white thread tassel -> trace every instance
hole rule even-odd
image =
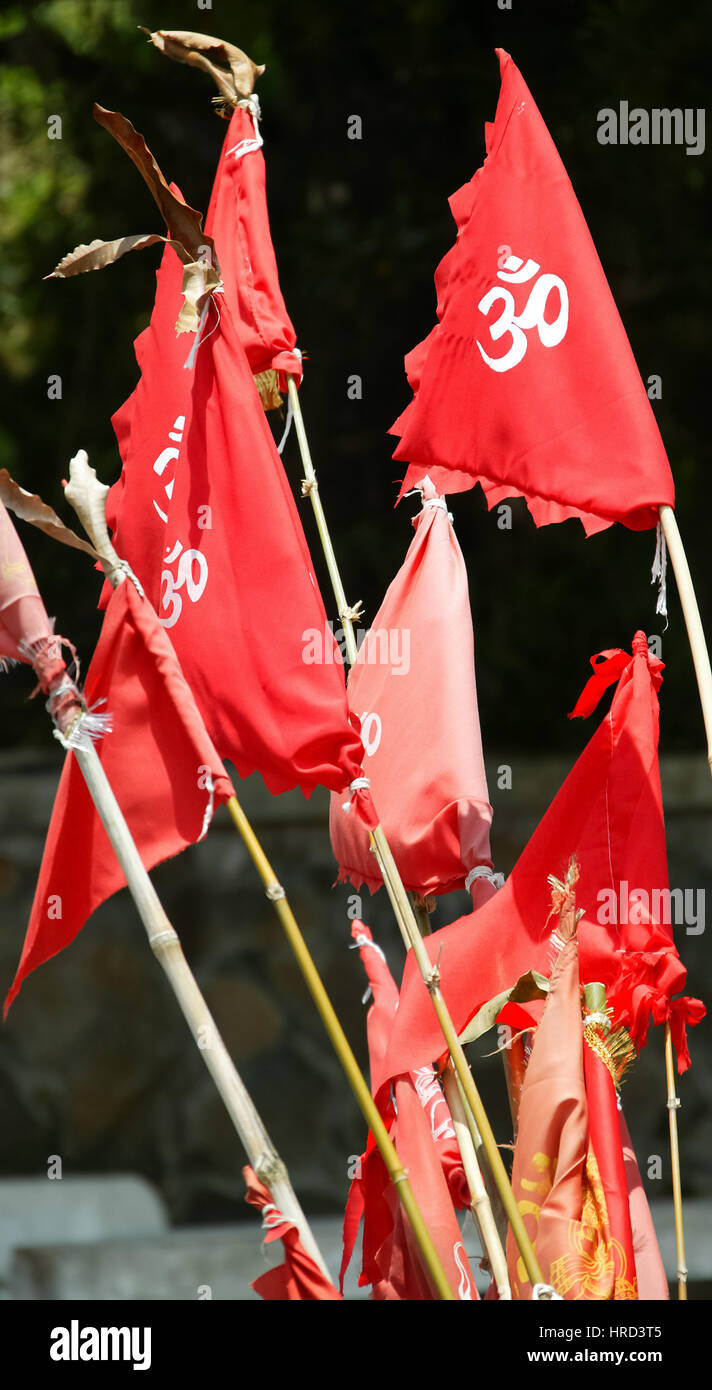
[[[661,522],[658,521],[656,532],[656,549],[651,574],[651,583],[658,581],[658,591],[656,607],[656,613],[665,617],[667,629],[668,623],[666,588],[667,548]]]

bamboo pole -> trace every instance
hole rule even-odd
[[[302,1244],[328,1280],[329,1273],[289,1179],[287,1171],[225,1046],[185,957],[178,937],[162,906],[132,838],[94,746],[87,748],[74,748],[73,752],[122,870],[148,936],[149,945],[169,981],[193,1036],[256,1174],[269,1190],[275,1206],[297,1226]]]
[[[674,572],[688,635],[697,681],[707,742],[707,760],[712,774],[712,669],[688,562],[673,509],[667,505],[661,505],[659,509],[660,521]]]
[[[150,947],[165,973],[252,1166],[270,1192],[276,1207],[297,1226],[302,1244],[328,1280],[329,1272],[289,1179],[288,1173],[226,1048],[183,953],[178,936],[168,918],[144,866],[94,746],[72,749],[123,873],[149,940]],[[113,589],[126,580],[127,574],[109,538],[105,518],[105,500],[109,489],[98,480],[83,449],[69,463],[70,480],[64,491],[96,548]]]
[[[453,1294],[395,1148],[364,1079],[308,949],[285,894],[264,851],[237,798],[233,796],[225,803],[264,884],[266,893],[279,917],[309,990],[359,1105],[381,1153],[388,1172],[415,1235],[423,1260],[440,1299],[454,1300]]]
[[[371,832],[371,842],[406,948],[412,948],[423,979],[430,996],[455,1069],[481,1137],[493,1177],[532,1286],[545,1286],[541,1270],[512,1191],[511,1185],[478,1091],[441,991],[438,968],[432,966],[424,946],[412,906],[404,887],[383,828],[380,824]],[[346,638],[347,655],[351,665],[356,660],[357,649],[351,614],[347,605],[318,489],[316,474],[308,445],[297,387],[293,377],[288,377],[288,389],[307,485],[305,490],[312,499],[312,504]]]
[[[678,1300],[687,1301],[687,1281],[688,1273],[686,1265],[682,1203],[681,1179],[677,1121],[677,1111],[681,1105],[676,1093],[671,1028],[668,1020],[665,1026],[665,1058],[668,1096],[667,1103],[669,1118],[670,1141],[677,1258]]]
[[[458,1079],[450,1062],[443,1073],[443,1088],[470,1193],[470,1211],[480,1239],[482,1250],[489,1262],[491,1273],[496,1282],[499,1300],[510,1300],[511,1296],[506,1258],[489,1196],[478,1161],[477,1148],[482,1146],[482,1141],[469,1108],[463,1101]],[[421,898],[415,898],[412,905],[423,936],[430,934],[428,903]]]
[[[475,1148],[461,1097],[456,1074],[449,1063],[445,1070],[443,1081],[444,1092],[452,1120],[465,1174],[470,1192],[470,1210],[479,1234],[483,1251],[487,1256],[500,1300],[512,1300],[506,1259],[489,1198],[478,1162]]]

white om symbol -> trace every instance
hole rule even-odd
[[[161,453],[153,464],[153,471],[160,476],[162,476],[169,462],[179,458],[179,449],[168,446]],[[182,442],[185,420],[185,416],[178,416],[168,437],[178,445]],[[165,485],[164,490],[170,501],[173,493],[175,479],[173,478]],[[167,515],[154,499],[153,504],[156,511],[163,521],[167,523]]]
[[[376,752],[380,744],[382,732],[382,723],[379,715],[374,712],[365,712],[361,717],[361,737],[365,754],[370,757]]]
[[[513,293],[501,286],[494,286],[483,296],[477,307],[485,316],[496,301],[502,301],[503,308],[499,318],[488,326],[491,339],[496,342],[506,333],[510,334],[511,342],[507,353],[500,358],[489,356],[477,338],[477,345],[484,360],[491,369],[500,373],[510,370],[523,359],[529,343],[525,331],[536,327],[542,346],[554,347],[563,340],[568,327],[569,305],[567,288],[560,277],[546,272],[536,280],[522,312],[516,315]],[[522,284],[532,279],[541,269],[540,264],[528,258],[525,264],[520,257],[510,254],[498,274],[498,278],[512,284]],[[547,302],[552,290],[557,290],[560,298],[559,314],[550,324],[545,317]]]
[[[164,563],[171,566],[180,555],[176,579],[169,568],[164,568],[161,575],[161,608],[167,614],[159,619],[165,629],[174,626],[182,613],[183,597],[178,590],[184,589],[191,603],[197,603],[204,591],[208,580],[208,564],[203,554],[195,549],[183,550],[182,544],[178,541],[171,552],[166,555]],[[193,569],[197,565],[197,575]]]

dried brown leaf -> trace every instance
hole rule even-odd
[[[101,558],[97,550],[87,541],[77,535],[63,523],[58,515],[39,495],[31,493],[19,486],[6,469],[0,469],[0,497],[7,508],[21,519],[31,524],[61,543],[89,554],[97,561]]]
[[[63,278],[92,271],[113,263],[129,251],[142,249],[158,242],[165,242],[166,238],[156,234],[137,234],[109,241],[105,241],[98,239],[87,245],[79,245],[59,262],[52,273],[44,278]]]
[[[164,219],[171,241],[180,243],[187,252],[189,261],[197,261],[200,257],[200,248],[210,247],[212,265],[217,266],[214,243],[202,230],[203,219],[201,214],[174,194],[163,175],[143,136],[137,132],[130,121],[120,113],[109,111],[95,103],[93,111],[94,119],[115,138],[132,160],[148,187]]]
[[[212,76],[223,98],[233,106],[237,105],[238,100],[249,97],[253,92],[256,79],[265,71],[264,65],[257,65],[239,48],[218,38],[190,31],[159,30],[154,32],[144,29],[155,47],[172,59],[200,68]],[[227,64],[227,68],[216,66],[217,60]]]

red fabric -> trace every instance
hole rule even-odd
[[[114,421],[124,464],[122,478],[111,493],[110,521],[117,550],[138,575],[172,641],[197,704],[220,756],[232,760],[242,778],[258,769],[272,793],[299,785],[307,795],[319,784],[341,791],[361,772],[361,740],[349,720],[342,666],[325,614],[298,514],[251,374],[228,293],[213,296],[193,369],[184,367],[194,338],[173,333],[180,302],[180,264],[167,246],[159,275],[156,302],[150,328],[136,342],[142,380]],[[370,813],[367,796],[355,802],[356,814]],[[319,660],[310,659],[313,632],[320,642]]]
[[[649,1207],[631,1140],[622,1110],[618,1113],[633,1236],[635,1263],[638,1287],[639,1300],[669,1300],[668,1284]]]
[[[585,1088],[577,936],[568,935],[554,968],[548,1000],[536,1034],[522,1092],[512,1174],[512,1189],[544,1278],[566,1300],[633,1300],[637,1298],[633,1257],[617,1240],[610,1221],[605,1193],[589,1131],[591,1108]],[[513,1299],[531,1299],[532,1287],[510,1229],[507,1240],[507,1258]]]
[[[590,1146],[594,1152],[605,1200],[610,1236],[619,1246],[627,1270],[635,1272],[636,1267],[627,1178],[622,1144],[617,1095],[612,1076],[605,1064],[585,1040],[583,1050],[583,1062],[587,1104]]]
[[[267,1231],[263,1242],[268,1245],[278,1239],[282,1240],[286,1258],[283,1264],[272,1269],[252,1282],[251,1287],[267,1301],[341,1301],[341,1295],[324,1276],[316,1263],[302,1245],[296,1225],[274,1207],[269,1191],[259,1180],[251,1167],[247,1166],[242,1169],[247,1185],[246,1201],[262,1213]]]
[[[504,497],[524,495],[537,526],[578,516],[589,534],[619,520],[635,530],[656,525],[659,503],[674,504],[673,481],[653,412],[584,218],[557,151],[517,67],[503,50],[499,50],[501,90],[494,124],[486,126],[486,162],[450,200],[458,238],[436,271],[438,325],[405,361],[415,396],[391,430],[402,437],[393,457],[410,462],[403,492],[427,471],[437,487],[449,493],[482,482],[490,508]]]
[[[214,239],[222,279],[236,315],[237,329],[253,375],[273,367],[279,372],[281,390],[286,389],[285,372],[301,380],[302,370],[301,357],[295,354],[296,336],[281,293],[267,210],[265,181],[265,162],[261,148],[238,151],[256,138],[253,118],[246,109],[237,107],[231,117],[217,169],[205,225],[206,234]]]
[[[405,888],[421,893],[446,893],[462,887],[468,871],[476,865],[492,865],[489,837],[492,814],[486,782],[476,691],[472,624],[465,562],[446,511],[442,507],[425,505],[413,522],[416,534],[363,643],[347,684],[350,708],[361,720],[365,753],[364,769]],[[358,890],[364,881],[373,892],[382,885],[364,828],[343,811],[343,798],[332,796],[330,822],[332,847],[339,866],[339,880],[350,878]],[[492,885],[482,879],[475,881],[481,901],[492,895]],[[425,481],[422,499],[437,499],[436,489]]]
[[[503,888],[479,910],[433,933],[424,943],[432,962],[438,961],[444,996],[459,1032],[479,1007],[533,968],[548,974],[551,966],[551,937],[549,873],[562,877],[573,853],[579,865],[578,901],[586,914],[578,929],[583,978],[603,981],[616,1020],[628,1026],[638,1047],[645,1043],[649,1023],[671,1018],[680,1071],[688,1064],[683,1024],[696,1022],[705,1012],[699,1001],[672,998],[682,989],[686,973],[674,946],[672,927],[664,922],[658,895],[669,887],[658,761],[658,697],[662,663],[650,654],[644,634],[638,632],[619,679],[610,710],[583,751],[520,856]],[[442,1036],[419,971],[409,952],[386,1065],[391,1077],[440,1055]],[[603,921],[610,898],[613,893],[617,922]],[[642,910],[646,900],[633,894],[646,893],[649,911]]]
[[[207,828],[211,778],[216,806],[233,794],[233,787],[205,730],[169,642],[148,602],[140,598],[131,580],[123,582],[113,594],[83,690],[89,707],[102,700],[99,712],[109,710],[114,728],[97,744],[97,752],[147,870],[198,840]],[[126,883],[73,754],[68,752],[59,783],[22,956],[4,1007],[6,1012],[27,975],[70,943],[97,907]]]
[[[30,648],[44,648],[41,668],[36,670],[45,692],[65,668],[64,663],[27,557],[14,525],[2,501],[0,501],[0,659],[27,661],[28,655],[21,651],[18,644],[25,644]]]
[[[452,1204],[463,1206],[470,1200],[450,1116],[441,1089],[430,1066],[396,1079],[394,1087],[395,1106],[390,1103],[389,1087],[383,1084],[383,1061],[399,995],[382,954],[373,943],[370,930],[358,921],[351,927],[374,995],[367,1021],[372,1091],[380,1108],[453,1291],[464,1301],[478,1298]],[[360,1161],[360,1172],[351,1185],[345,1216],[341,1287],[351,1256],[362,1215],[364,1224],[361,1285],[372,1285],[374,1300],[431,1300],[434,1296],[408,1222],[371,1133],[366,1150]]]

